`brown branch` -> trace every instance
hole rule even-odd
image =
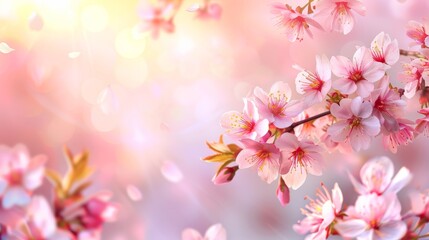
[[[424,58],[426,57],[419,52],[417,51],[411,51],[400,49],[400,55],[405,56],[409,56],[419,58]]]
[[[286,128],[283,129],[282,132],[291,132],[294,128],[298,126],[317,119],[325,116],[331,114],[330,110],[325,112],[321,113],[305,119],[297,122],[295,122],[290,126]]]

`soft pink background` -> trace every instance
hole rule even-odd
[[[216,166],[202,162],[200,158],[211,153],[203,143],[216,140],[222,132],[218,122],[223,111],[242,109],[242,99],[256,86],[268,88],[276,81],[282,80],[293,84],[297,71],[291,68],[294,63],[313,70],[316,54],[352,56],[356,45],[369,45],[374,36],[382,31],[397,39],[401,48],[407,49],[410,41],[405,35],[405,27],[408,20],[421,20],[427,13],[429,2],[417,0],[397,1],[393,0],[365,1],[368,11],[365,17],[359,17],[352,33],[346,36],[314,30],[315,38],[289,44],[269,9],[270,1],[251,0],[219,1],[225,11],[220,21],[199,21],[184,10],[197,0],[186,0],[176,19],[176,31],[173,35],[163,34],[157,41],[145,36],[137,40],[129,32],[139,21],[138,14],[141,4],[134,0],[0,0],[0,39],[16,50],[0,56],[0,142],[9,146],[21,142],[28,146],[32,154],[45,153],[49,158],[49,166],[64,171],[65,163],[61,148],[67,144],[75,153],[87,148],[91,153],[92,165],[96,168],[95,185],[90,191],[106,188],[115,193],[114,201],[121,203],[121,211],[117,222],[105,226],[103,240],[179,239],[183,228],[191,227],[203,232],[212,224],[219,222],[227,229],[229,239],[304,239],[292,231],[292,224],[302,217],[298,209],[305,206],[304,195],[312,196],[322,180],[330,188],[334,182],[339,182],[348,204],[352,204],[356,197],[346,176],[346,169],[355,174],[364,161],[373,156],[388,155],[394,160],[396,169],[404,165],[412,170],[414,179],[410,187],[428,188],[428,140],[422,136],[409,146],[400,148],[396,156],[383,149],[380,138],[374,141],[370,149],[355,155],[346,156],[339,154],[326,155],[327,167],[323,177],[310,177],[303,187],[292,193],[292,203],[286,207],[281,207],[275,196],[276,184],[266,185],[253,170],[239,171],[233,183],[216,187],[210,182]],[[175,163],[184,177],[178,182],[171,182],[161,174],[160,168],[166,161]],[[29,30],[28,19],[33,11],[38,11],[45,23],[41,31]],[[139,188],[143,195],[142,201],[132,201],[126,193],[128,184]],[[88,6],[95,6],[102,12],[89,20],[82,17]],[[399,63],[390,71],[396,83],[396,75],[400,68]],[[406,194],[408,188],[400,194],[405,206],[409,204]],[[417,103],[410,103],[410,116],[414,116]],[[80,56],[72,59],[67,55],[71,52],[79,52]],[[49,191],[49,186],[40,191]]]

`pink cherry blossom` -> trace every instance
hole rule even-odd
[[[288,187],[282,178],[280,178],[278,186],[276,191],[277,197],[282,206],[283,206],[287,205],[290,201],[290,192]]]
[[[347,216],[343,221],[339,221],[335,226],[335,228],[342,237],[346,238],[369,239],[375,239],[379,240],[386,239],[400,239],[405,235],[407,228],[405,223],[401,219],[401,206],[395,194],[385,195],[370,194],[368,195],[359,196],[354,206],[349,207],[346,212]]]
[[[310,30],[310,26],[322,30],[322,26],[311,17],[302,13],[292,9],[291,6],[279,3],[274,3],[272,6],[272,10],[271,12],[277,16],[279,20],[278,24],[282,26],[286,29],[286,34],[290,42],[293,42],[297,40],[301,41],[305,32],[312,38],[313,34]]]
[[[405,101],[401,99],[400,94],[396,91],[390,88],[389,76],[384,76],[380,83],[380,87],[372,92],[370,96],[370,100],[374,106],[373,111],[373,115],[379,119],[382,126],[385,131],[395,131],[399,130],[399,126],[397,116],[402,115],[403,110],[406,105]]]
[[[363,165],[360,171],[360,176],[362,183],[360,183],[351,175],[349,175],[351,181],[354,186],[355,190],[361,195],[374,193],[380,195],[386,193],[393,193],[395,194],[400,191],[403,187],[409,183],[412,177],[411,172],[403,166],[393,178],[394,168],[392,161],[387,157],[379,157],[373,159],[369,161]]]
[[[223,168],[213,177],[212,182],[217,185],[227,183],[231,181],[233,179],[238,168],[237,166],[233,167],[225,167]]]
[[[366,149],[370,146],[371,137],[377,136],[380,131],[380,123],[376,116],[372,116],[373,107],[370,102],[363,101],[361,97],[357,97],[353,99],[342,99],[339,104],[331,104],[331,114],[336,118],[336,122],[328,128],[327,132],[331,137],[332,140],[338,142],[345,142],[350,143],[353,150],[358,151],[362,149]]]
[[[78,222],[87,230],[96,230],[100,229],[105,222],[112,222],[116,220],[118,211],[118,207],[116,204],[109,202],[111,196],[111,192],[100,192],[91,196],[87,197],[68,206],[61,212],[62,217],[68,221],[74,222]]]
[[[409,21],[407,27],[407,33],[406,31],[407,36],[414,40],[416,42],[411,45],[418,45],[422,47],[422,48],[429,47],[429,24],[426,20],[423,24],[416,21]]]
[[[276,145],[280,148],[282,162],[281,173],[286,185],[295,190],[299,188],[305,181],[308,173],[319,177],[322,173],[322,163],[323,159],[322,154],[323,149],[319,146],[315,145],[312,141],[305,140],[299,141],[294,134],[285,133],[276,141]]]
[[[207,0],[205,0],[203,4],[194,4],[189,8],[186,10],[190,12],[196,13],[196,17],[203,20],[210,19],[219,19],[221,16],[222,12],[222,8],[219,4],[215,3],[211,3]]]
[[[339,32],[344,34],[348,34],[353,28],[355,20],[354,19],[353,11],[363,16],[366,10],[362,2],[358,0],[323,0],[318,3],[317,7],[320,16],[327,16],[327,21],[328,29],[331,31]]]
[[[424,220],[429,221],[429,191],[425,190],[427,191],[423,192],[412,191],[409,196],[410,196],[411,204],[411,211],[413,214],[418,216]]]
[[[390,150],[391,152],[396,153],[397,151],[398,146],[402,145],[406,145],[411,142],[414,138],[414,134],[415,130],[414,129],[411,125],[415,124],[411,121],[406,119],[398,119],[398,129],[390,132],[385,133],[383,137],[383,144],[385,148]]]
[[[182,233],[182,240],[226,240],[227,238],[226,230],[224,228],[221,224],[216,224],[209,227],[209,228],[206,232],[204,237],[197,231],[194,229],[189,228],[184,230]]]
[[[399,75],[399,80],[405,84],[404,90],[405,90],[404,94],[407,98],[411,98],[415,95],[418,90],[421,90],[421,86],[423,78],[429,79],[429,70],[428,72],[429,64],[429,60],[420,58],[416,58],[409,63],[403,63],[403,71]]]
[[[274,84],[271,88],[269,93],[267,93],[262,89],[258,87],[254,88],[254,92],[256,105],[262,118],[266,118],[278,128],[285,128],[290,126],[293,122],[293,118],[297,116],[302,110],[302,104],[297,101],[291,101],[291,90],[288,84],[280,81]]]
[[[169,17],[174,7],[170,4],[164,6],[158,7],[151,7],[146,9],[142,12],[141,17],[143,21],[138,25],[138,30],[142,32],[148,31],[152,32],[152,36],[154,39],[158,38],[161,31],[164,31],[168,33],[173,33],[175,29],[174,23],[173,22],[173,18]]]
[[[420,134],[424,134],[427,137],[429,137],[429,108],[425,108],[418,111],[419,113],[424,115],[424,117],[416,120],[416,128],[415,126],[416,133]]]
[[[399,59],[399,50],[398,43],[396,39],[392,41],[389,35],[384,33],[385,32],[380,32],[374,39],[371,44],[371,53],[374,60],[374,61],[386,64],[391,66],[395,64]]]
[[[307,234],[308,232],[312,233],[306,237],[306,240],[314,240],[312,239],[325,240],[330,234],[330,225],[333,223],[337,216],[339,216],[342,210],[343,198],[342,192],[337,183],[336,182],[332,191],[332,196],[322,183],[322,190],[318,189],[316,194],[318,198],[316,200],[310,199],[310,203],[306,205],[305,209],[301,209],[302,214],[307,215],[304,219],[293,226],[295,231],[301,234]]]
[[[333,57],[331,58],[332,72],[340,78],[333,82],[333,88],[338,90],[344,94],[351,94],[355,92],[362,97],[368,97],[374,89],[374,82],[379,81],[385,73],[383,64],[374,61],[370,52],[366,47],[359,47],[355,53],[352,61],[345,57],[341,56]]]
[[[307,122],[298,126],[294,128],[295,135],[297,136],[299,140],[307,139],[311,140],[315,142],[319,142],[321,137],[325,132],[323,129],[330,123],[329,117],[322,117],[324,118],[319,118],[315,120]],[[312,116],[318,114],[316,113],[310,115],[309,112],[313,112],[314,111],[307,110],[301,113],[300,113],[296,119],[296,121],[299,121],[307,119]]]
[[[14,206],[24,206],[30,203],[31,197],[31,193],[42,184],[44,173],[44,165],[46,161],[46,156],[38,155],[34,157],[30,157],[26,147],[23,145],[19,144],[11,148],[4,146],[0,146],[0,197],[2,197],[2,206],[6,209],[12,208]]]
[[[241,138],[258,139],[264,136],[268,132],[269,128],[269,121],[261,116],[254,102],[244,98],[244,108],[242,113],[235,111],[231,111],[224,113],[221,119],[221,126],[225,129],[227,134],[233,137],[241,139]]]
[[[10,233],[10,239],[29,240],[39,239],[48,240],[74,240],[74,237],[69,233],[65,231],[58,229],[56,219],[47,201],[44,197],[36,196],[32,198],[27,211],[27,215],[24,219],[26,228],[21,228],[13,229]]]
[[[331,69],[329,59],[324,55],[322,56],[316,56],[316,73],[311,72],[307,70],[297,67],[301,71],[297,76],[295,81],[296,85],[296,91],[300,94],[304,94],[305,98],[309,105],[323,101],[329,91],[331,87]]]
[[[249,139],[244,139],[240,141],[244,146],[243,150],[237,155],[236,161],[239,165],[240,169],[252,167],[252,166],[256,165],[258,172],[258,174],[264,182],[270,183],[277,179],[279,173],[280,165],[280,151],[274,144],[257,142]]]

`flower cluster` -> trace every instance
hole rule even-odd
[[[403,89],[393,86],[389,74],[389,69],[397,63],[403,50],[398,49],[398,42],[390,38],[388,34],[381,32],[374,38],[369,47],[358,47],[352,58],[341,56],[328,57],[324,56],[316,56],[316,71],[308,70],[296,65],[293,67],[299,71],[295,80],[297,92],[303,97],[299,100],[292,99],[292,89],[286,82],[275,82],[268,92],[259,87],[255,88],[252,95],[244,99],[244,110],[225,112],[221,118],[221,125],[225,132],[235,143],[226,145],[221,137],[219,142],[207,143],[216,154],[202,159],[209,162],[217,162],[221,164],[212,182],[218,184],[229,182],[233,179],[237,170],[254,167],[263,181],[270,183],[278,179],[277,197],[284,206],[289,202],[289,187],[295,190],[303,185],[308,175],[322,176],[324,165],[324,158],[322,153],[335,151],[350,152],[368,149],[373,138],[380,136],[386,149],[396,154],[399,146],[409,144],[420,132],[429,135],[429,108],[418,111],[425,116],[415,121],[404,117],[404,112],[407,102],[402,95],[408,91]],[[236,166],[228,166],[235,162]],[[419,61],[425,60],[419,57]]]
[[[397,197],[397,193],[408,184],[411,179],[411,174],[407,168],[402,167],[394,177],[394,168],[390,159],[386,157],[379,157],[369,161],[362,166],[360,173],[361,183],[350,174],[350,179],[356,191],[359,195],[354,205],[345,208],[343,202],[343,198],[341,190],[337,183],[332,190],[331,195],[324,185],[322,190],[317,193],[318,198],[312,201],[301,211],[306,217],[293,227],[299,234],[304,234],[311,233],[305,239],[326,239],[332,235],[339,235],[345,238],[370,239],[416,239],[425,237],[425,235],[420,235],[419,230],[424,227],[427,221],[428,207],[428,197],[427,193],[413,193],[411,197],[412,203],[412,209],[401,216],[401,204]],[[414,225],[415,219],[417,222],[415,227]]]
[[[91,185],[87,179],[92,172],[88,165],[88,153],[74,156],[66,149],[66,154],[69,161],[70,169],[63,179],[54,171],[45,168],[46,157],[42,155],[31,157],[24,145],[18,145],[14,147],[0,146],[0,235],[0,239],[17,239],[24,240],[39,239],[66,240],[101,239],[100,235],[103,223],[115,220],[117,210],[117,206],[109,202],[110,193],[85,197],[82,192]],[[35,190],[41,186],[45,175],[55,184],[55,197],[51,205],[45,196],[33,194]]]
[[[278,24],[285,28],[285,32],[289,41],[293,42],[297,40],[301,41],[305,32],[312,38],[312,29],[316,28],[320,30],[325,30],[339,32],[347,35],[352,30],[355,21],[354,16],[356,13],[363,16],[366,10],[362,2],[358,0],[345,0],[341,1],[335,0],[321,0],[314,4],[314,0],[309,0],[304,6],[298,6],[294,8],[288,4],[276,3],[272,5],[272,13],[278,17]]]
[[[174,19],[180,8],[184,0],[158,0],[155,6],[146,6],[142,8],[140,15],[142,21],[138,24],[136,28],[137,32],[151,32],[153,38],[155,39],[159,37],[160,32],[173,33],[175,29]],[[203,0],[203,3],[195,3],[187,9],[187,11],[196,14],[196,18],[202,20],[215,19],[219,19],[222,13],[222,8],[219,4],[215,3],[210,0]]]

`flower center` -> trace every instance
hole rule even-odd
[[[358,118],[356,117],[351,121],[350,125],[353,127],[359,126],[361,123],[361,118]]]
[[[10,185],[18,185],[22,183],[22,172],[20,171],[14,171],[9,174],[9,181]]]
[[[362,72],[360,71],[356,71],[350,75],[349,79],[355,82],[358,82],[365,79],[363,77],[362,75]]]

